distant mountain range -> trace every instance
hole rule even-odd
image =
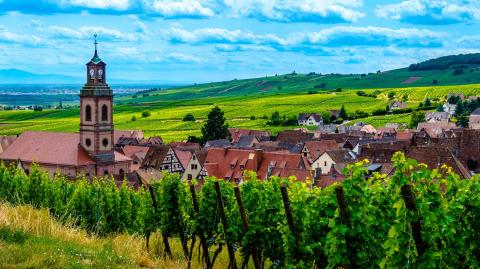
[[[82,81],[82,79],[78,77],[67,76],[58,74],[38,74],[32,73],[18,69],[0,69],[0,84],[80,84]]]
[[[428,60],[423,62],[411,64],[409,67],[393,70],[366,74],[322,74],[322,78],[316,78],[317,81],[322,81],[325,88],[367,88],[390,87],[420,86],[437,85],[458,85],[465,84],[480,83],[480,53],[475,53],[471,54],[450,55]],[[63,84],[78,85],[84,83],[84,78],[57,74],[41,74],[33,73],[18,69],[0,69],[0,85],[13,84],[17,85],[22,84]],[[134,85],[159,85],[180,86],[194,83],[162,80],[133,80],[109,78],[109,84]],[[262,78],[251,78],[255,80],[262,80]]]

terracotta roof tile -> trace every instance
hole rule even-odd
[[[67,165],[78,166],[86,165],[96,163],[79,144],[80,139],[78,133],[35,132],[28,131],[23,133],[0,155],[0,159],[7,160],[20,160],[28,162],[35,162],[45,164]],[[120,155],[119,158],[124,159]]]

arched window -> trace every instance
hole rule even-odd
[[[109,175],[109,171],[107,170],[105,170],[104,173],[104,175]]]
[[[119,173],[121,176],[124,176],[124,171],[125,170],[121,169],[120,168]]]
[[[108,109],[107,105],[104,104],[102,107],[101,112],[102,110],[102,118],[101,116],[102,121],[108,121]]]
[[[109,145],[109,142],[107,138],[104,138],[102,141],[103,146],[106,147]]]
[[[91,139],[87,138],[85,141],[86,146],[89,147],[91,146]]]
[[[89,105],[88,104],[85,108],[85,119],[86,121],[90,121],[92,120],[91,111],[91,106]]]

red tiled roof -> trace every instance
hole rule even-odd
[[[28,131],[23,133],[0,155],[0,159],[7,160],[19,160],[29,162],[33,162],[45,164],[80,166],[96,163],[79,144],[79,133],[36,132]],[[117,156],[121,159],[124,157]]]
[[[144,137],[144,135],[142,131],[136,130],[114,130],[114,138],[115,144],[120,138],[124,137],[131,138],[143,139]]]
[[[322,140],[318,141],[306,141],[304,147],[306,147],[310,153],[310,157],[315,160],[316,159],[326,151],[329,150],[339,149],[340,148],[338,144],[335,140]]]
[[[229,128],[228,130],[230,134],[232,143],[237,143],[241,136],[252,135],[258,137],[266,136],[270,136],[270,133],[267,131],[254,130],[244,129],[233,128]]]
[[[191,151],[179,149],[178,148],[173,150],[178,159],[184,169],[186,169],[190,160],[192,156],[192,152]]]
[[[224,178],[228,177],[232,180],[236,178],[241,178],[244,170],[255,171],[259,178],[266,179],[268,174],[269,167],[271,171],[270,175],[277,174],[282,177],[294,175],[300,180],[305,180],[310,173],[307,166],[301,154],[295,154],[280,152],[265,152],[261,150],[229,149],[212,148],[208,150],[205,162],[205,168],[209,176],[214,176],[218,178]]]
[[[122,151],[125,156],[126,156],[131,158],[138,153],[142,153],[146,154],[148,152],[149,148],[150,147],[139,146],[131,145],[127,145],[122,148]]]

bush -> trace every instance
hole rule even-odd
[[[142,113],[142,117],[145,117],[143,118],[151,116],[151,112],[149,111],[143,111]]]
[[[250,120],[255,120],[256,118],[256,117],[252,115],[251,117],[250,115]]]
[[[132,116],[131,121],[136,121],[136,116]]]
[[[376,116],[385,115],[387,114],[387,111],[384,109],[376,109],[378,110],[374,110],[372,113],[372,115]]]
[[[189,113],[185,115],[183,119],[183,121],[194,121],[196,120],[194,116],[195,115],[193,115],[190,113]]]

